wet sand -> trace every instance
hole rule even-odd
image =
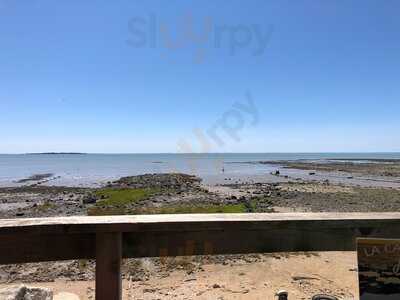
[[[400,188],[400,160],[376,159],[371,160],[355,158],[351,159],[311,160],[289,160],[273,161],[241,162],[249,164],[263,165],[269,173],[262,176],[256,175],[243,178],[234,176],[232,180],[236,181],[240,179],[244,181],[271,182],[284,182],[296,180],[313,181],[328,181],[334,184],[341,184],[368,187]],[[277,170],[280,176],[274,176]]]

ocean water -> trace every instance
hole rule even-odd
[[[225,177],[243,178],[250,177],[264,176],[276,168],[274,165],[251,164],[247,162],[265,161],[294,160],[304,159],[311,160],[344,159],[400,159],[400,153],[238,153],[210,154],[86,154],[80,155],[76,154],[0,155],[0,186],[14,186],[18,180],[37,174],[53,173],[56,178],[52,179],[51,184],[58,185],[85,186],[95,186],[125,176],[149,173],[181,172],[200,176],[206,182],[214,182],[223,181]]]

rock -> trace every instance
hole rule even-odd
[[[82,200],[83,204],[91,204],[96,203],[97,199],[95,195],[93,194],[89,194],[85,196]]]
[[[309,172],[309,175],[315,175],[317,173],[313,172]]]
[[[32,287],[32,288],[27,287],[26,292],[24,298],[24,300],[52,300],[53,298],[53,293],[50,289],[44,288],[36,288]]]
[[[121,187],[128,186],[132,188],[152,188],[156,187],[160,188],[177,189],[185,189],[188,187],[195,186],[201,182],[201,178],[192,175],[177,173],[162,173],[158,174],[147,174],[127,177],[123,177],[117,181],[115,181],[111,186],[117,187]]]
[[[25,292],[23,285],[18,287],[14,286],[15,287],[9,287],[0,289],[0,299],[9,300],[16,300],[23,299]]]
[[[220,288],[222,287],[218,284],[214,284],[212,287],[215,289]]]
[[[50,289],[37,287],[28,287],[24,285],[14,286],[0,289],[0,299],[5,300],[53,300],[53,293]]]
[[[35,174],[27,178],[22,179],[16,182],[21,183],[25,183],[31,181],[40,181],[44,179],[52,177],[55,174],[50,173],[46,174]]]

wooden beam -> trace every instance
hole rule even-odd
[[[122,237],[121,233],[100,233],[96,235],[96,292],[95,290],[96,300],[122,300],[121,268],[122,252]]]
[[[6,219],[0,220],[0,234],[5,233],[60,234],[110,232],[132,232],[155,231],[171,231],[175,230],[182,231],[205,230],[219,229],[228,227],[232,225],[246,229],[258,229],[267,228],[272,224],[285,227],[295,227],[299,224],[314,223],[318,225],[322,223],[324,227],[331,226],[342,226],[342,227],[375,225],[392,223],[396,225],[400,223],[400,213],[395,212],[393,213],[262,213],[240,214],[197,214],[153,215],[109,216],[91,217],[91,216],[16,219]]]
[[[231,224],[222,228],[214,228],[207,231],[202,230],[184,231],[165,231],[134,233],[123,233],[124,246],[123,257],[150,257],[195,255],[228,254],[262,253],[308,251],[355,251],[356,247],[355,241],[357,237],[394,238],[400,238],[400,224],[394,225],[390,222],[386,224],[382,223],[377,224],[373,222],[365,224],[333,224],[329,222],[321,221],[299,223],[295,224],[280,222],[270,224],[266,227],[257,228],[250,223],[246,229],[241,225]]]
[[[119,232],[123,234],[123,257],[141,257],[187,255],[248,253],[304,251],[355,251],[355,237],[400,238],[400,213],[291,213],[289,214],[246,214],[156,215],[97,217],[75,217],[28,219],[0,220],[0,264],[88,258],[96,258],[96,234]]]
[[[35,235],[28,232],[25,234],[0,234],[0,264],[24,263],[29,262],[55,261],[60,260],[85,259],[93,259],[95,256],[95,235],[91,234],[69,234],[64,235],[52,234]]]

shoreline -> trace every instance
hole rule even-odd
[[[400,211],[400,188],[379,186],[359,186],[351,181],[358,175],[351,172],[352,178],[345,178],[347,184],[325,178],[327,173],[335,174],[334,170],[314,170],[318,165],[311,163],[302,171],[310,179],[302,179],[290,176],[293,169],[273,166],[270,172],[259,177],[241,178],[225,174],[222,183],[211,184],[196,176],[176,173],[148,174],[124,177],[117,180],[106,182],[103,186],[94,188],[81,187],[49,186],[52,180],[38,185],[31,182],[27,185],[16,187],[0,188],[0,218],[15,218],[121,214],[181,213],[300,212],[367,212]],[[291,253],[168,258],[166,263],[156,259],[128,259],[123,261],[124,292],[135,296],[156,295],[166,299],[182,296],[193,298],[193,287],[198,298],[223,296],[230,298],[238,296],[262,299],[266,294],[272,296],[279,289],[286,288],[294,296],[309,298],[313,295],[326,292],[326,286],[330,287],[330,295],[345,295],[350,299],[357,299],[356,259],[354,253],[337,252],[333,253]],[[85,299],[91,299],[93,292],[94,261],[86,260],[0,266],[0,287],[24,283],[31,283],[37,286],[46,286],[58,291],[71,291]],[[279,274],[272,279],[267,273]],[[375,174],[377,179],[387,179],[379,175]],[[331,168],[337,168],[335,162]]]
[[[241,172],[237,172],[228,169],[224,172],[217,172],[206,174],[190,174],[200,177],[203,183],[209,185],[220,185],[229,182],[247,182],[278,183],[292,181],[331,181],[336,184],[343,184],[352,186],[375,187],[400,188],[400,159],[332,158],[327,159],[311,160],[306,159],[265,161],[252,161],[224,162],[223,165],[235,165],[233,164],[262,166],[262,169],[255,169]],[[113,176],[98,178],[92,178],[83,176],[77,177],[73,177],[49,172],[47,173],[38,173],[32,174],[24,178],[18,178],[0,181],[0,188],[33,186],[37,185],[50,186],[84,188],[100,188],[105,186],[110,182],[117,180],[122,176]],[[169,174],[172,172],[157,172],[147,174]]]

